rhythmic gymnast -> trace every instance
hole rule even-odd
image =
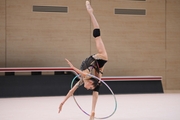
[[[86,8],[89,14],[94,28],[93,33],[93,35],[95,39],[96,47],[98,52],[96,54],[92,55],[84,60],[81,65],[80,69],[78,69],[72,65],[72,63],[68,60],[66,58],[66,60],[70,67],[74,69],[76,72],[80,74],[80,79],[74,86],[67,94],[65,98],[60,104],[58,114],[62,109],[62,107],[68,98],[73,95],[77,88],[83,84],[84,84],[84,87],[88,90],[93,90],[92,97],[93,95],[92,104],[92,108],[90,116],[90,120],[94,120],[95,113],[95,109],[99,93],[100,83],[101,82],[94,78],[88,76],[88,74],[94,74],[96,77],[101,78],[103,73],[105,63],[107,62],[108,58],[106,50],[104,44],[100,35],[100,28],[98,23],[93,13],[93,10],[89,2],[90,1],[86,1]]]

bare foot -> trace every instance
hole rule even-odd
[[[93,10],[91,6],[89,1],[86,1],[86,6],[87,10],[89,13],[93,13]]]

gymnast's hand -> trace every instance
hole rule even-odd
[[[59,114],[62,109],[63,104],[62,102],[59,106],[59,110],[58,112]]]
[[[96,112],[92,111],[90,117],[90,119],[88,120],[94,120],[95,113]]]
[[[65,59],[71,68],[73,68],[74,67],[71,62],[67,59]]]

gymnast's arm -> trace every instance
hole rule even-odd
[[[66,96],[64,100],[60,103],[59,108],[59,110],[58,112],[59,114],[62,109],[62,107],[66,101],[67,101],[69,97],[71,97],[78,87],[80,83],[80,82],[81,81],[77,82],[71,90],[70,89]]]
[[[98,98],[99,92],[95,91],[93,91],[92,98],[92,108],[90,118],[90,120],[93,120],[95,115],[95,111],[96,105]],[[101,79],[102,76],[101,72],[100,74],[95,71],[95,73],[94,73],[96,77],[97,77]],[[101,70],[102,71],[103,71],[104,67],[99,69]]]
[[[95,109],[98,97],[99,93],[100,92],[94,91],[93,90],[92,103],[92,110],[91,111],[90,120],[93,120],[95,115]]]

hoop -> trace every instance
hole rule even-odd
[[[110,115],[103,117],[94,117],[97,119],[106,119],[110,117],[116,112],[117,108],[117,101],[115,96],[113,92],[109,86],[102,80],[95,76],[90,74],[88,74],[89,76],[97,79],[103,83],[109,90],[113,96],[114,98],[115,106],[114,110]],[[87,115],[90,116],[90,114],[83,110],[80,106],[75,98],[74,94],[73,97],[73,98],[75,102],[82,112],[83,112]],[[76,78],[80,76],[78,75],[76,75],[73,79],[71,83],[71,89],[73,86],[73,84]]]

